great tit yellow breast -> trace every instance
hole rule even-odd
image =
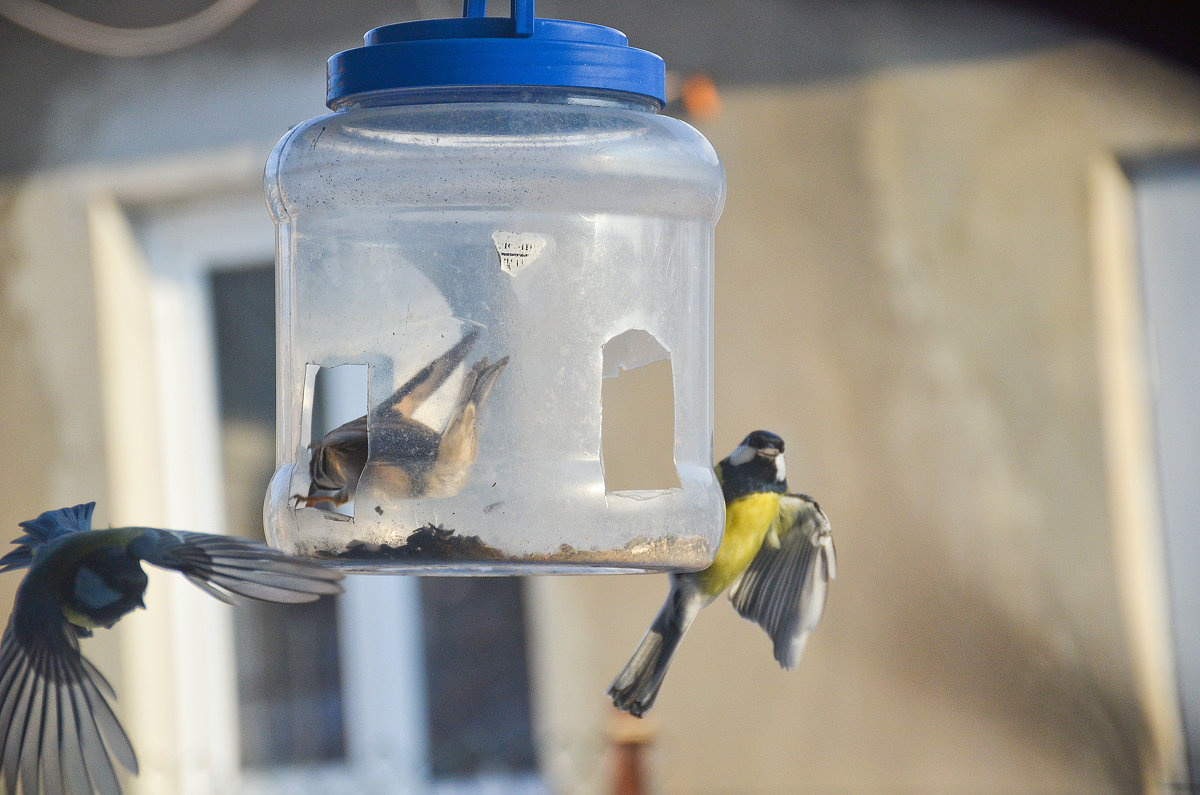
[[[767,531],[778,513],[781,494],[775,492],[757,492],[740,497],[727,504],[724,535],[713,564],[698,575],[705,595],[715,596],[731,584],[746,568],[760,549]]]
[[[100,626],[88,616],[74,609],[65,604],[62,608],[63,617],[70,623],[85,630],[91,630]]]

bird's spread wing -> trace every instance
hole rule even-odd
[[[35,519],[21,522],[20,526],[26,533],[13,541],[18,547],[0,559],[0,572],[24,568],[31,564],[34,548],[61,536],[89,529],[91,525],[91,519],[95,506],[94,501],[67,508],[63,508],[44,512]]]
[[[467,353],[479,337],[480,331],[479,326],[472,326],[466,332],[461,340],[444,353],[432,361],[406,382],[373,411],[376,416],[388,411],[395,410],[405,417],[411,417],[417,408],[439,388],[464,359]]]
[[[116,697],[107,680],[80,654],[76,630],[64,620],[51,587],[32,574],[19,587],[11,618],[0,642],[0,758],[7,794],[15,793],[19,774],[25,793],[120,793],[120,787],[110,757],[116,758],[126,769],[136,774],[138,767],[134,750],[108,702]],[[42,790],[37,789],[40,775]]]
[[[815,501],[803,495],[790,494],[782,497],[776,523],[761,549],[731,590],[730,599],[738,613],[761,626],[773,640],[775,657],[786,670],[797,664],[808,637],[818,624],[824,607],[828,582],[836,577],[836,556],[828,520]]]
[[[193,532],[148,529],[130,548],[136,556],[153,565],[181,572],[196,586],[224,602],[235,603],[237,596],[278,603],[296,603],[312,601],[323,595],[341,593],[342,573],[315,562],[292,557],[257,542],[242,538]]]

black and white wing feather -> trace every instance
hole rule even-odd
[[[19,777],[23,793],[118,793],[122,792],[110,756],[134,774],[138,769],[135,753],[109,702],[115,699],[114,691],[99,671],[79,653],[78,630],[64,620],[57,598],[48,582],[31,574],[18,589],[13,611],[0,643],[0,761],[7,795],[16,793]]]
[[[739,614],[761,626],[773,641],[775,658],[785,670],[794,668],[798,662],[808,638],[819,622],[823,611],[829,582],[836,577],[836,556],[829,521],[815,500],[804,495],[790,494],[781,498],[778,516],[759,552],[730,591],[730,599]]]
[[[178,571],[203,591],[226,603],[236,604],[238,597],[278,603],[299,603],[313,601],[321,596],[341,593],[343,573],[312,561],[292,557],[254,541],[237,537],[182,531],[154,530],[143,535],[130,549],[137,557],[155,566]]]

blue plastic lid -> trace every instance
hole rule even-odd
[[[665,102],[665,64],[658,55],[628,46],[627,36],[615,29],[581,22],[534,18],[533,0],[511,0],[510,17],[484,17],[485,0],[464,0],[463,17],[392,24],[371,30],[364,36],[365,46],[338,53],[328,60],[327,104],[332,108],[362,93],[394,89],[463,86],[555,86],[612,90],[651,97],[661,105]]]

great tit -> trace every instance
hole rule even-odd
[[[464,358],[478,337],[479,328],[471,328],[459,342],[426,366],[371,412],[370,424],[372,460],[380,463],[379,474],[389,492],[401,497],[446,496],[459,492],[477,453],[479,413],[508,361],[507,356],[491,364],[485,356],[474,364],[466,374],[454,406],[441,433],[414,418],[414,412],[439,389]],[[365,414],[332,430],[311,449],[309,495],[298,499],[298,504],[310,507],[324,501],[340,506],[353,498],[368,458],[368,418]]]
[[[712,565],[698,573],[672,574],[670,594],[645,636],[607,692],[616,707],[640,718],[653,704],[677,646],[699,612],[731,585],[730,599],[738,613],[760,625],[773,641],[775,658],[785,670],[796,667],[808,637],[820,621],[829,581],[836,577],[836,558],[829,521],[815,500],[805,495],[788,493],[781,437],[762,430],[749,434],[733,452],[714,467],[723,490],[726,507],[724,536]]]
[[[24,793],[121,793],[111,756],[133,774],[139,771],[134,749],[108,702],[116,698],[113,688],[80,651],[79,638],[90,636],[96,627],[109,627],[142,603],[148,580],[141,562],[178,571],[205,592],[232,605],[238,596],[277,603],[298,603],[341,592],[341,573],[314,562],[296,559],[252,541],[235,537],[137,527],[91,530],[94,502],[46,512],[20,525],[26,533],[13,542],[18,547],[0,559],[0,572],[28,568],[16,594],[12,615],[0,643],[0,761],[8,794],[15,793],[19,777]]]

